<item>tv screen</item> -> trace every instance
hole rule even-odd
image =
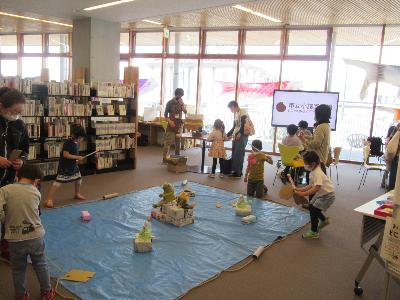
[[[297,125],[301,120],[306,120],[311,128],[315,122],[314,118],[315,114],[315,109],[318,105],[325,104],[329,105],[332,109],[330,124],[331,130],[336,130],[337,112],[339,97],[339,93],[335,92],[324,92],[302,91],[276,90],[275,89],[273,98],[272,119],[272,126],[281,127],[285,127],[291,124]]]

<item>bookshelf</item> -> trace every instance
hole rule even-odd
[[[60,83],[56,82],[35,84],[30,80],[17,77],[0,77],[0,87],[7,86],[16,88],[26,95],[27,100],[23,110],[22,118],[26,125],[30,140],[28,162],[39,164],[45,175],[45,179],[53,179],[57,173],[58,163],[64,141],[70,137],[71,124],[80,124],[86,129],[87,137],[80,145],[80,155],[85,155],[98,149],[98,153],[79,162],[82,175],[87,175],[99,173],[132,169],[136,168],[137,154],[136,150],[137,146],[138,120],[137,114],[138,108],[138,93],[139,89],[138,70],[134,67],[136,76],[132,76],[134,80],[127,84],[93,82],[89,85],[67,82]]]

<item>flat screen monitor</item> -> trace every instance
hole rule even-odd
[[[303,91],[275,90],[273,98],[272,117],[272,126],[279,127],[285,127],[291,124],[297,125],[301,120],[306,120],[311,128],[315,122],[314,118],[315,116],[315,109],[318,105],[325,104],[329,105],[332,109],[331,115],[330,126],[332,130],[336,130],[338,104],[339,98],[339,93],[335,92],[325,92]]]

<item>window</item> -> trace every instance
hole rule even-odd
[[[263,60],[242,60],[240,67],[240,77],[239,100],[240,106],[246,109],[254,125],[256,133],[250,138],[263,140],[263,151],[273,151],[274,129],[271,125],[272,109],[272,103],[273,91],[279,88],[279,83],[280,61],[272,60],[273,61]]]
[[[8,60],[4,59],[2,61],[1,59],[0,71],[0,75],[3,76],[17,76],[17,60],[13,59]]]
[[[177,53],[182,54],[198,54],[199,52],[199,32],[172,32],[170,33],[169,44],[169,53],[173,54]]]
[[[198,67],[198,60],[180,59],[167,59],[166,62],[165,89],[165,95],[164,104],[173,97],[175,89],[179,87],[184,89],[185,94],[183,98],[185,103],[188,107],[188,111],[194,113],[196,110],[197,79]]]
[[[129,53],[129,33],[127,32],[123,32],[125,33],[120,33],[120,53]]]
[[[47,58],[47,63],[49,71],[49,78],[50,80],[54,80],[58,82],[62,82],[69,79],[69,58],[65,57],[51,57]]]
[[[134,58],[133,61],[133,66],[139,67],[140,87],[139,96],[140,94],[139,109],[138,114],[143,116],[144,107],[151,107],[154,105],[160,104],[161,82],[161,59],[147,58]]]
[[[358,63],[352,60],[362,61],[367,67],[369,63],[377,63],[379,59],[380,44],[382,27],[344,27],[335,29],[332,48],[334,55],[331,62],[333,66],[331,79],[328,83],[328,87],[329,91],[340,92],[337,122],[337,128],[336,132],[332,132],[331,141],[332,147],[340,146],[343,147],[342,154],[342,159],[346,159],[362,161],[362,149],[353,147],[349,140],[351,135],[358,134],[369,136],[370,131],[375,85],[375,81],[364,88],[364,84],[367,73],[364,68],[357,66]]]
[[[373,136],[381,137],[385,138],[389,127],[394,124],[399,122],[400,120],[393,118],[396,117],[394,108],[400,108],[399,104],[400,102],[400,87],[384,81],[380,81],[378,86],[377,107],[376,105],[374,124]],[[399,55],[400,47],[400,27],[387,27],[385,30],[385,35],[381,63],[385,65],[393,65],[400,66],[400,59]]]
[[[262,55],[270,54],[274,54],[279,55],[280,53],[281,33],[280,29],[275,31],[246,31],[245,49],[245,54],[264,54]]]
[[[288,55],[326,55],[327,43],[327,30],[289,30],[288,37]]]
[[[27,34],[23,36],[24,48],[24,53],[42,53],[42,35],[33,35]]]
[[[211,130],[215,120],[220,119],[224,122],[226,129],[229,130],[233,123],[233,115],[230,111],[227,106],[229,102],[235,99],[236,83],[236,72],[237,60],[203,60],[201,70],[201,74],[200,113],[204,115],[204,122],[209,132]]]
[[[119,80],[122,81],[124,80],[124,72],[126,66],[127,68],[129,64],[127,60],[121,60],[119,66]]]
[[[40,57],[22,57],[22,76],[23,78],[30,77],[39,77],[41,72],[42,66],[42,58]]]
[[[49,34],[49,53],[69,53],[69,38],[68,34]]]
[[[17,36],[15,35],[0,35],[0,52],[3,53],[17,53]]]
[[[206,54],[238,54],[238,31],[206,31]]]
[[[161,32],[143,32],[141,33],[136,33],[136,47],[135,52],[138,53],[162,53],[162,47],[163,33]]]
[[[298,61],[286,60],[283,62],[282,75],[282,89],[295,90],[320,91],[324,91],[326,74],[327,62],[325,61]]]

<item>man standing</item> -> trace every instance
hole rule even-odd
[[[175,97],[168,101],[166,105],[164,116],[168,124],[167,129],[165,135],[164,147],[163,152],[163,160],[164,164],[169,154],[170,147],[175,139],[175,154],[179,156],[180,150],[180,139],[176,138],[176,134],[182,132],[183,121],[182,119],[183,113],[187,114],[186,108],[182,99],[184,95],[184,90],[181,88],[177,88],[175,91]]]
[[[232,172],[231,177],[236,178],[241,178],[242,174],[245,153],[245,149],[248,141],[248,136],[244,134],[243,127],[244,129],[244,124],[242,124],[243,117],[248,117],[246,110],[240,108],[236,101],[232,101],[228,103],[228,107],[234,115],[234,121],[233,128],[228,132],[227,136],[232,138]]]

